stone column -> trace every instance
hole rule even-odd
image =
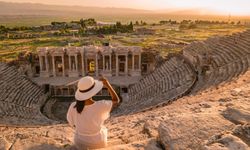
[[[64,55],[60,56],[62,57],[62,66],[63,74],[63,78],[65,75],[65,66],[64,59]]]
[[[82,67],[82,76],[85,76],[85,65],[84,60],[85,62],[84,56],[84,55],[85,54],[81,53]]]
[[[52,56],[53,71],[53,76],[56,77],[56,73],[55,64],[55,59],[53,55]]]
[[[69,71],[72,71],[71,65],[72,67],[71,62],[71,56],[69,54]]]
[[[61,95],[65,94],[63,92],[63,90],[60,86]]]
[[[55,95],[57,95],[57,90],[55,86],[53,86],[54,94]]]
[[[88,65],[88,60],[87,55],[85,60],[84,58],[85,65],[86,63],[86,67],[85,70],[86,68],[85,73],[87,73],[89,72],[88,66],[89,64]]]
[[[49,66],[48,59],[48,55],[46,53],[45,57],[46,69],[47,72],[49,72]]]
[[[125,57],[125,74],[127,77],[128,73],[128,54],[126,54]]]
[[[50,84],[49,89],[49,94],[52,95],[52,88]]]
[[[105,55],[103,55],[103,71],[105,71],[106,70],[105,65]]]
[[[139,55],[139,70],[141,70],[141,52]]]
[[[110,53],[109,58],[110,64],[109,68],[110,66],[110,70],[112,73],[112,57]]]
[[[39,56],[39,62],[40,68],[40,72],[44,71],[43,70],[42,57],[43,56]]]
[[[98,71],[99,67],[98,69],[98,54],[96,54],[96,56],[95,63],[96,61],[95,65],[96,69],[95,70],[96,76],[97,78],[99,74]]]
[[[120,75],[119,74],[119,69],[118,58],[118,54],[116,54],[116,76]]]
[[[134,52],[132,55],[132,71],[134,71]]]
[[[78,60],[77,55],[75,55],[75,60],[76,70],[78,73]]]

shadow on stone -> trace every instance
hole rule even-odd
[[[42,145],[35,146],[28,149],[29,150],[78,150],[74,147],[75,146],[69,145],[68,144],[61,147],[55,146],[57,145],[47,144],[40,144]]]

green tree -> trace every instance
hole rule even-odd
[[[85,21],[82,19],[80,19],[80,24],[81,28],[85,29],[86,27]]]
[[[1,25],[0,28],[0,33],[8,33],[8,31],[9,29],[4,26]]]
[[[133,31],[133,25],[132,21],[131,21],[128,27],[130,31]]]
[[[138,27],[139,24],[138,20],[137,22],[136,20],[135,25],[137,25]]]
[[[79,35],[85,35],[86,33],[85,29],[81,28],[78,30]]]

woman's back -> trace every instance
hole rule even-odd
[[[67,119],[69,122],[71,126],[75,126],[76,128],[76,133],[80,135],[89,135],[87,136],[99,134],[102,127],[103,129],[103,124],[105,120],[109,117],[109,114],[111,110],[112,106],[112,101],[109,101],[103,100],[101,101],[97,101],[94,103],[90,105],[86,105],[81,113],[78,113],[75,108],[76,102],[73,102],[70,106],[69,111],[68,109]]]
[[[95,81],[93,77],[87,76],[78,81],[77,90],[75,96],[76,102],[71,104],[67,114],[67,119],[70,125],[71,126],[76,128],[74,139],[74,143],[77,149],[90,148],[104,148],[107,144],[107,129],[103,125],[104,121],[108,118],[111,110],[113,106],[117,105],[119,102],[119,98],[118,96],[110,84],[105,78],[101,78],[100,81],[96,80]],[[108,101],[104,100],[100,101],[93,101],[92,97],[96,95],[104,86],[107,88],[112,98],[112,101]]]

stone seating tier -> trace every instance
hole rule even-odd
[[[129,100],[121,104],[118,114],[125,114],[138,112],[147,110],[151,108],[156,107],[170,103],[170,102],[191,92],[196,92],[232,79],[247,71],[250,65],[250,29],[242,33],[233,34],[232,36],[214,37],[202,42],[194,42],[184,48],[183,51],[187,52],[188,56],[172,56],[153,72],[143,78],[137,83],[129,88],[128,94],[129,96]],[[35,121],[36,120],[46,120],[44,116],[40,113],[40,109],[41,105],[44,101],[44,91],[38,86],[17,71],[15,67],[9,66],[3,63],[0,63],[0,115],[1,123],[12,118],[16,118]],[[204,54],[208,54],[212,58],[207,70],[203,71],[194,70],[199,68],[203,69],[200,64],[191,64],[196,62],[191,60]],[[187,57],[192,55],[192,58]]]
[[[198,91],[202,89],[199,88],[205,89],[208,87],[219,84],[219,83],[231,80],[232,78],[236,77],[245,72],[249,69],[250,64],[249,59],[250,61],[250,54],[249,56],[250,48],[249,40],[250,36],[248,33],[244,32],[243,33],[235,34],[231,36],[211,38],[203,42],[208,48],[209,52],[212,56],[212,60],[211,67],[208,74],[205,75],[204,80],[199,83],[204,85],[202,86],[200,85],[198,89],[194,89],[194,91]],[[203,50],[205,53],[205,50],[200,47],[201,52]],[[200,54],[189,53],[195,55],[193,56]],[[186,51],[190,51],[187,47]],[[193,52],[195,50],[190,50]],[[195,47],[194,45],[191,47]],[[195,51],[197,52],[200,50]]]
[[[2,63],[0,63],[0,117],[1,119],[0,124],[6,124],[10,123],[15,124],[22,124],[24,119],[25,121],[29,120],[33,122],[37,122],[39,123],[48,121],[47,118],[42,115],[40,111],[40,108],[44,101],[46,97],[44,94],[44,92],[39,86],[32,82],[25,76],[19,73],[15,67]],[[16,122],[10,121],[17,119],[17,118],[22,121],[14,121]]]
[[[167,99],[172,99],[183,93],[185,91],[192,85],[194,78],[193,71],[188,65],[184,63],[182,59],[175,57],[173,57],[167,61],[158,68],[151,74],[142,79],[139,83],[131,87],[131,90],[129,90],[129,95],[130,99],[126,103],[122,103],[120,113],[131,113],[136,112],[158,104],[163,102]],[[148,83],[142,83],[146,81]],[[167,92],[169,94],[163,94]]]

